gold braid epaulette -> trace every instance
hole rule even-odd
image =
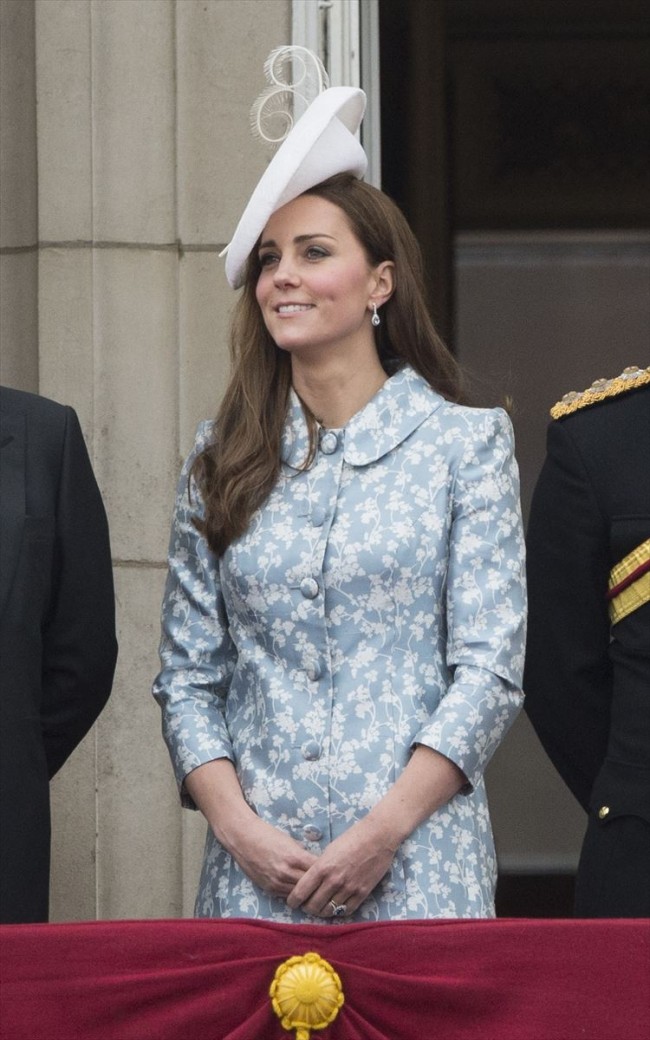
[[[643,385],[650,384],[650,367],[643,369],[636,366],[629,366],[619,376],[611,379],[598,379],[587,389],[580,393],[573,391],[567,394],[550,409],[550,414],[553,419],[558,419],[579,410]]]

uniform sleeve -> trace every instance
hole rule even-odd
[[[486,765],[518,713],[523,700],[521,686],[524,658],[526,609],[523,532],[520,509],[518,471],[513,452],[513,434],[509,419],[501,409],[477,412],[454,480],[447,583],[447,662],[452,681],[433,716],[415,740],[444,754],[464,772],[471,790],[482,774]]]
[[[608,527],[599,510],[585,465],[565,423],[557,422],[548,427],[547,456],[534,493],[528,531],[528,577],[530,593],[530,617],[525,678],[526,710],[549,757],[579,802],[587,809],[591,789],[604,757],[608,738],[612,677],[609,655],[609,622],[606,598],[608,572]]]
[[[105,511],[76,414],[73,409],[66,407],[56,508],[52,604],[43,632],[41,725],[49,775],[56,773],[98,717],[110,694],[117,655],[113,578],[108,526]]]
[[[206,444],[211,424],[205,422],[199,428],[194,449],[182,468],[178,486],[169,545],[168,572],[162,608],[161,670],[154,683],[153,693],[162,710],[163,734],[169,750],[184,807],[196,808],[182,783],[189,772],[208,761],[220,758],[234,759],[225,718],[225,703],[236,660],[236,653],[228,632],[228,622],[220,583],[219,562],[195,527],[193,519],[204,514],[200,492],[194,481],[188,487],[188,478],[193,460]]]

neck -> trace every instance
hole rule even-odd
[[[356,363],[333,358],[312,366],[292,357],[292,379],[294,390],[322,425],[332,428],[341,428],[368,403],[386,381],[387,376],[376,354]]]

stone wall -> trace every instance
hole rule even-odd
[[[71,404],[79,414],[109,515],[115,570],[120,650],[115,689],[101,719],[52,784],[53,822],[52,919],[164,917],[191,913],[204,832],[203,820],[180,809],[150,684],[156,671],[160,605],[170,516],[177,473],[199,419],[214,414],[227,375],[227,327],[232,299],[217,254],[229,238],[266,159],[249,131],[248,107],[262,86],[261,66],[271,47],[291,40],[291,1],[285,0],[0,0],[2,209],[1,213],[2,381]]]

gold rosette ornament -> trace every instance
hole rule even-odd
[[[289,958],[277,968],[270,990],[271,1004],[285,1031],[296,1030],[296,1040],[310,1040],[310,1031],[323,1029],[333,1021],[345,1000],[340,978],[329,963],[314,951],[303,955]]]

